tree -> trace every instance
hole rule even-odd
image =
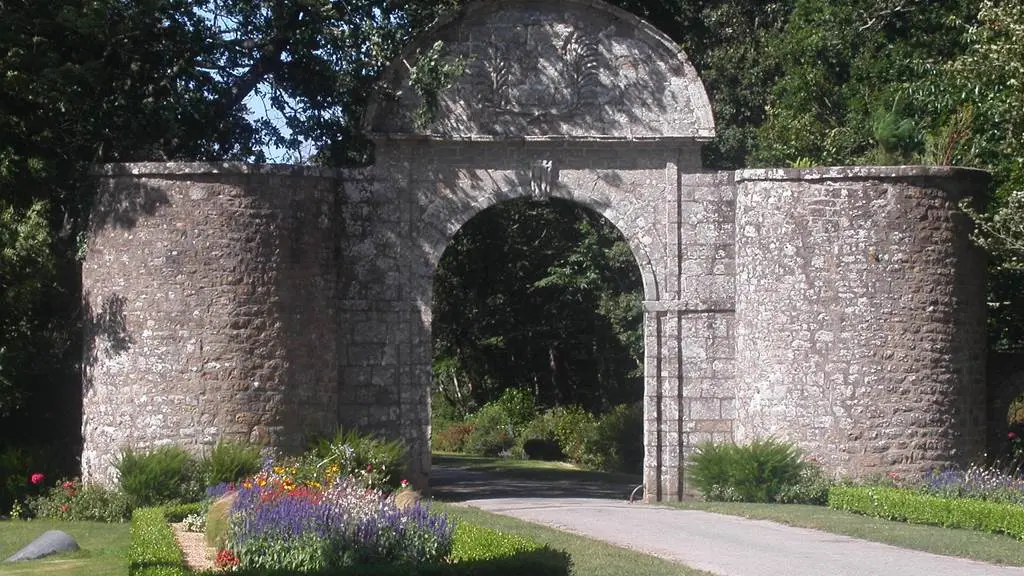
[[[640,324],[641,280],[636,262],[622,237],[607,220],[586,209],[566,201],[554,200],[548,203],[521,201],[507,202],[484,211],[465,225],[443,256],[435,279],[434,322],[435,376],[454,395],[452,379],[458,380],[477,406],[497,398],[508,388],[524,388],[532,392],[542,406],[580,404],[592,411],[602,411],[615,404],[637,400],[641,393],[642,330]]]

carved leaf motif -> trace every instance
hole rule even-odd
[[[567,37],[561,48],[561,54],[567,66],[567,84],[570,88],[570,100],[564,112],[573,112],[590,103],[590,99],[599,87],[599,70],[600,66],[598,38],[584,36],[573,30]]]

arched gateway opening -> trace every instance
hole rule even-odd
[[[542,203],[524,198],[499,203],[479,212],[460,229],[446,249],[435,274],[432,314],[433,380],[431,395],[431,444],[434,451],[566,461],[595,466],[605,470],[641,474],[643,453],[642,439],[643,351],[642,314],[643,289],[641,275],[631,248],[611,222],[597,213],[574,202],[553,198]]]

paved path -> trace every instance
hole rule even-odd
[[[968,560],[925,553],[813,530],[785,526],[776,523],[717,514],[627,503],[624,498],[614,499],[614,487],[595,498],[568,498],[561,494],[550,494],[561,490],[557,486],[549,490],[542,484],[496,478],[487,473],[433,469],[435,494],[453,496],[463,504],[576,533],[679,562],[691,567],[727,576],[1024,576],[1024,569],[996,566]],[[497,495],[510,492],[513,497]]]

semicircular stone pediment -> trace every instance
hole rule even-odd
[[[714,123],[703,84],[684,53],[669,38],[635,16],[600,2],[581,0],[542,1],[516,0],[472,3],[457,16],[417,40],[385,75],[383,89],[368,111],[368,131],[377,138],[423,136],[450,139],[560,138],[631,139],[679,138],[705,140],[714,136]],[[408,79],[418,57],[438,40],[443,42],[445,57],[461,59],[464,71],[439,93],[439,104],[426,123],[413,121],[423,101]]]

